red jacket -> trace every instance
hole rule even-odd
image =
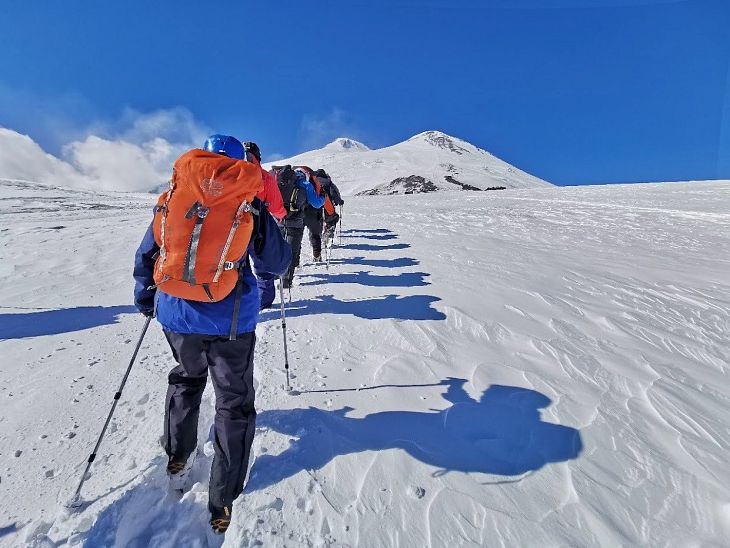
[[[282,197],[275,177],[270,173],[262,168],[255,157],[250,160],[259,165],[264,185],[262,191],[257,194],[257,197],[267,204],[269,212],[279,221],[285,217],[287,213],[284,207]]]

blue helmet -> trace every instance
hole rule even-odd
[[[225,135],[216,134],[208,137],[202,147],[204,150],[215,153],[220,154],[236,159],[245,159],[245,149],[241,142],[234,137]]]

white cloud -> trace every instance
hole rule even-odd
[[[330,142],[339,137],[350,137],[356,139],[362,139],[361,132],[356,128],[354,123],[350,120],[348,114],[340,108],[334,107],[327,115],[320,117],[309,115],[304,116],[300,128],[300,136],[303,147],[308,150],[318,148]]]
[[[158,138],[164,139],[172,143],[201,143],[210,132],[208,128],[197,122],[191,112],[180,106],[175,108],[160,110],[145,114],[129,108],[124,111],[117,121],[110,123],[97,125],[96,130],[89,133],[134,143],[145,143]]]
[[[175,159],[189,147],[178,147],[161,138],[139,145],[125,141],[112,141],[89,135],[84,141],[71,143],[64,148],[64,156],[79,173],[92,180],[97,188],[105,190],[140,191],[147,191],[155,188],[169,179],[170,171]]]
[[[120,191],[149,191],[168,181],[173,162],[182,152],[200,144],[208,132],[206,128],[197,123],[190,112],[181,108],[143,114],[128,109],[118,121],[111,124],[96,123],[86,132],[87,136],[81,140],[76,140],[65,145],[60,158],[47,153],[29,137],[8,129],[0,128],[0,178],[23,179],[57,185]]]
[[[43,149],[29,137],[5,128],[0,128],[0,178],[13,179],[19,179],[63,186],[87,186],[91,181],[67,163],[43,151]]]
[[[275,152],[268,155],[265,155],[263,159],[263,163],[269,163],[278,161],[284,159],[285,157],[283,154]]]

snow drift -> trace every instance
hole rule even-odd
[[[383,197],[348,199],[343,234],[329,269],[307,263],[297,277],[287,323],[295,395],[285,394],[280,319],[277,310],[261,314],[256,361],[258,422],[250,480],[236,504],[225,546],[688,546],[722,546],[730,535],[729,395],[730,183],[715,182]],[[143,324],[131,305],[131,257],[149,221],[153,196],[88,193],[14,182],[0,182],[0,400],[0,546],[206,546],[207,477],[212,451],[210,433],[214,396],[207,391],[201,408],[200,441],[191,489],[179,500],[168,495],[160,438],[167,373],[173,362],[159,328],[151,329],[83,493],[87,505],[77,513],[60,512],[57,502],[74,489]]]

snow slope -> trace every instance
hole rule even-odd
[[[386,186],[395,179],[416,175],[424,178],[442,190],[463,190],[463,184],[483,189],[490,187],[525,188],[549,186],[547,182],[524,172],[469,143],[437,131],[428,131],[417,135],[406,141],[386,148],[371,150],[363,144],[348,138],[337,139],[321,149],[304,153],[288,159],[275,161],[276,165],[306,165],[314,169],[323,168],[328,172],[345,196]]]
[[[251,479],[237,503],[225,546],[726,546],[730,533],[729,425],[730,182],[459,193],[347,200],[342,238],[330,267],[305,265],[293,290],[288,325],[295,395],[285,394],[280,321],[277,311],[262,313],[257,350],[258,422]],[[194,487],[179,502],[167,495],[160,438],[166,374],[172,362],[158,326],[150,330],[83,494],[87,506],[72,514],[57,505],[74,489],[144,322],[131,308],[131,257],[150,217],[152,196],[81,193],[15,182],[0,184],[0,400],[0,546],[206,546],[206,484],[211,452],[208,429],[214,412],[210,390],[203,400]]]

